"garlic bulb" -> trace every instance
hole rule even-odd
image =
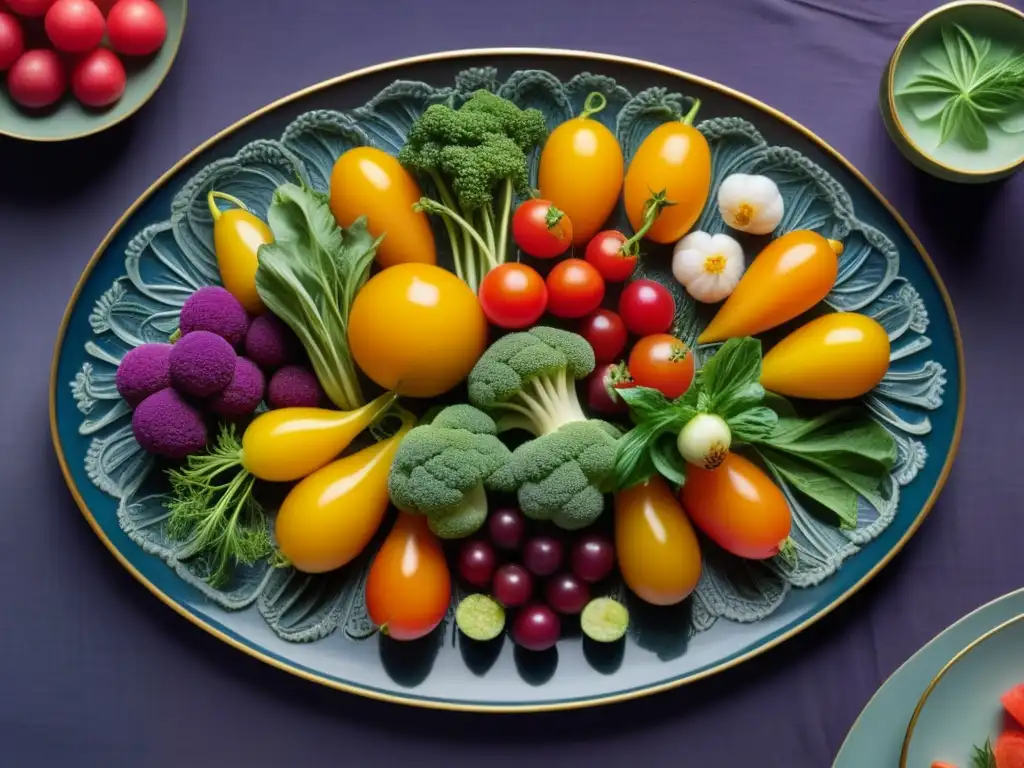
[[[721,183],[718,194],[719,209],[724,221],[732,228],[749,233],[761,235],[772,233],[780,223],[784,214],[784,203],[780,192],[776,183],[766,176],[741,174],[730,174]]]
[[[725,459],[731,446],[731,432],[726,422],[720,417],[713,414],[702,413],[696,415],[683,427],[677,438],[677,447],[683,459],[706,470],[715,470]]]
[[[734,290],[744,272],[744,256],[740,244],[730,236],[723,234],[711,235],[702,231],[695,231],[681,239],[673,249],[672,273],[694,299],[707,303],[714,303],[723,300]]]

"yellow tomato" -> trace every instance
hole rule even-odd
[[[301,479],[325,465],[337,456],[395,400],[395,395],[389,392],[358,409],[346,412],[319,408],[299,407],[276,409],[262,414],[252,421],[244,433],[242,443],[242,465],[253,475],[263,480],[274,482],[287,482]]]
[[[688,464],[686,481],[682,488],[681,499],[687,515],[710,539],[727,551],[739,557],[749,559],[766,559],[778,554],[791,531],[791,512],[783,493],[763,471],[741,455],[731,452],[717,469],[707,470]]]
[[[811,399],[840,400],[862,396],[878,385],[888,370],[890,359],[890,342],[886,331],[876,320],[861,314],[840,312],[821,316],[791,333],[768,352],[763,358],[761,383],[768,390],[788,396]]]
[[[842,253],[842,244],[809,230],[795,230],[770,242],[751,263],[733,292],[698,339],[699,343],[723,341],[732,337],[756,335],[793,319],[822,301],[832,289],[838,270],[838,255]]]
[[[541,198],[549,200],[567,214],[573,228],[573,244],[578,246],[586,244],[599,231],[614,209],[622,187],[624,164],[623,154],[616,138],[610,130],[590,116],[603,109],[607,102],[603,95],[594,93],[588,96],[582,115],[562,123],[550,133],[541,154],[538,172],[538,185]]]
[[[468,286],[451,273],[439,267],[425,264],[401,264],[384,270],[369,280],[356,296],[348,321],[349,348],[358,367],[378,385],[410,397],[435,397],[451,389],[464,379],[483,352],[487,342],[487,324],[477,298]]]
[[[699,545],[692,526],[664,479],[656,475],[646,482],[616,493],[614,498],[615,541],[618,564],[625,583],[643,601],[656,605],[671,605],[681,602],[694,590],[700,577],[702,565]]]
[[[711,181],[711,153],[707,140],[691,123],[700,104],[699,99],[683,120],[664,123],[656,128],[644,139],[631,161],[625,177],[623,193],[626,212],[634,231],[639,231],[644,225],[648,202],[654,194],[664,192],[665,196],[673,205],[663,208],[655,221],[645,233],[646,238],[657,243],[673,243],[687,233],[699,217],[708,197]]]
[[[224,286],[244,307],[251,314],[261,314],[265,308],[257,292],[255,278],[258,265],[257,255],[259,246],[273,241],[273,235],[268,225],[248,210],[242,201],[225,193],[211,191],[207,197],[208,206],[214,223],[213,228],[214,248],[220,274]],[[221,211],[217,206],[218,199],[229,201],[237,207]]]
[[[359,216],[366,216],[368,229],[375,238],[386,234],[378,249],[376,259],[382,267],[408,262],[436,264],[436,252],[432,230],[426,213],[414,211],[412,206],[423,196],[416,179],[392,156],[374,147],[357,147],[342,153],[333,167],[330,183],[330,207],[340,225],[348,228]]]
[[[389,505],[388,476],[395,453],[402,438],[412,427],[411,419],[392,437],[329,464],[300,481],[287,495],[279,510],[275,525],[275,537],[281,552],[297,570],[307,573],[321,573],[337,569],[352,561],[369,543],[380,526]]]

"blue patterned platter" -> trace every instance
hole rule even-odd
[[[465,52],[422,57],[358,72],[293,95],[250,116],[188,155],[138,200],[108,235],[81,278],[58,339],[51,385],[51,423],[56,449],[72,493],[96,533],[138,580],[189,620],[261,660],[323,684],[380,699],[440,708],[503,711],[561,709],[621,700],[683,684],[739,663],[785,640],[832,609],[866,582],[905,544],[932,506],[953,459],[963,416],[962,350],[949,299],[930,261],[898,215],[850,165],[808,130],[750,98],[684,73],[637,61],[578,53],[518,50]],[[628,158],[653,126],[680,115],[693,97],[703,100],[701,129],[712,146],[714,185],[731,172],[763,173],[776,179],[786,200],[786,216],[777,233],[806,228],[845,242],[838,279],[826,302],[831,308],[868,314],[883,324],[893,342],[891,371],[860,405],[895,436],[898,462],[877,498],[861,498],[858,527],[844,532],[814,517],[785,483],[781,483],[793,510],[797,563],[739,561],[708,545],[705,549],[705,571],[694,597],[673,608],[651,608],[629,600],[633,621],[627,642],[600,653],[571,632],[551,654],[518,653],[508,641],[480,647],[460,640],[450,619],[421,642],[402,644],[372,636],[362,596],[366,559],[331,575],[313,577],[261,565],[240,574],[223,591],[209,589],[165,534],[162,475],[132,439],[129,412],[114,389],[113,372],[126,350],[145,341],[165,340],[176,327],[179,308],[192,290],[218,280],[206,194],[212,187],[239,197],[257,212],[265,211],[275,186],[298,177],[324,191],[334,159],[352,145],[371,144],[396,153],[412,120],[432,102],[457,103],[482,86],[526,106],[539,107],[553,126],[580,112],[587,93],[601,90],[610,104],[598,117],[616,133]],[[667,248],[645,248],[646,275],[672,286]],[[709,318],[677,290],[683,333],[694,338]],[[725,231],[716,208],[709,204],[697,226],[707,232]]]

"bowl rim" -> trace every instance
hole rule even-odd
[[[51,440],[62,475],[78,510],[104,546],[135,580],[180,616],[231,647],[274,668],[325,687],[374,700],[433,710],[515,714],[584,709],[648,697],[705,679],[768,652],[835,611],[884,569],[904,548],[931,513],[949,477],[961,443],[965,414],[967,381],[963,339],[951,297],[935,263],[911,227],[890,202],[845,156],[806,126],[759,99],[707,78],[667,65],[623,55],[575,49],[540,47],[488,47],[443,50],[385,61],[330,77],[271,101],[210,136],[180,158],[132,202],[112,226],[86,263],[67,303],[54,344],[49,381],[49,421]],[[84,500],[71,473],[58,428],[57,409],[60,365],[64,342],[76,304],[95,266],[135,211],[189,162],[248,124],[305,97],[366,76],[384,72],[398,72],[407,67],[426,63],[495,56],[564,58],[583,63],[610,63],[670,75],[685,83],[698,84],[741,101],[782,122],[812,142],[869,190],[908,238],[933,280],[952,327],[959,387],[953,433],[939,475],[918,514],[903,535],[864,576],[824,608],[760,646],[697,673],[632,690],[574,701],[500,705],[427,700],[395,693],[377,691],[308,671],[292,661],[281,661],[241,641],[191,613],[148,580],[111,541]]]
[[[978,178],[997,177],[1013,170],[1024,163],[1024,151],[1016,161],[1007,165],[983,170],[968,170],[949,165],[941,161],[918,145],[910,136],[904,127],[896,106],[895,95],[895,76],[900,56],[904,48],[916,31],[929,21],[952,9],[964,7],[986,7],[1008,12],[1024,21],[1024,12],[996,0],[955,0],[936,8],[917,19],[906,31],[900,39],[890,59],[887,74],[887,94],[888,108],[894,126],[902,139],[916,153],[930,163],[955,175]]]
[[[173,67],[183,39],[188,16],[188,0],[180,0],[182,4],[182,17],[178,32],[173,41],[170,56],[164,69],[151,89],[135,106],[117,119],[77,133],[55,136],[36,136],[29,134],[23,134],[4,129],[0,124],[0,136],[29,142],[50,144],[76,140],[97,134],[114,127],[125,121],[134,115],[151,100],[153,96],[160,88]]]
[[[907,768],[907,761],[909,757],[909,750],[917,723],[929,698],[943,678],[961,661],[980,646],[993,637],[1003,631],[1011,628],[1024,620],[1024,614],[1020,614],[1005,621],[974,639],[955,654],[939,671],[926,687],[912,715],[906,730],[900,757],[899,768]]]

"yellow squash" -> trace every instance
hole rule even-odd
[[[317,408],[296,407],[273,410],[260,415],[250,423],[243,435],[241,461],[244,468],[258,479],[275,482],[287,482],[301,479],[327,464],[339,454],[388,407],[394,402],[396,395],[390,392],[353,411],[341,411]]]
[[[756,335],[789,321],[810,309],[824,299],[832,289],[838,273],[838,256],[843,250],[842,244],[809,230],[795,230],[770,242],[752,262],[734,290],[698,339],[701,344],[726,340],[735,337]]]
[[[377,251],[376,260],[383,268],[408,262],[436,264],[435,244],[427,213],[412,210],[423,194],[416,180],[394,157],[379,149],[371,147],[356,147],[341,154],[333,168],[330,181],[330,207],[339,225],[348,228],[359,216],[366,216],[368,229],[375,238],[386,234]]]
[[[214,224],[213,231],[215,253],[221,278],[225,288],[237,299],[250,314],[261,314],[265,308],[257,292],[255,279],[258,262],[257,255],[259,246],[273,241],[273,235],[268,225],[248,210],[244,203],[236,197],[221,192],[211,191],[206,198]],[[217,200],[224,200],[237,206],[223,211],[217,207]]]
[[[884,328],[872,318],[856,313],[841,312],[824,315],[797,329],[772,348],[763,358],[761,383],[768,390],[791,397],[827,400],[840,400],[860,397],[878,385],[888,370],[890,359],[890,341]]]
[[[696,99],[690,112],[680,120],[670,121],[658,126],[644,139],[631,161],[625,176],[623,195],[627,216],[635,232],[656,243],[674,243],[687,233],[700,215],[708,198],[711,181],[711,154],[707,139],[691,124],[701,104]],[[667,207],[653,207],[650,203],[655,198],[662,199]]]
[[[342,567],[359,555],[371,540],[381,524],[389,504],[388,479],[390,468],[401,440],[415,423],[410,417],[394,435],[367,448],[332,462],[299,482],[289,493],[280,507],[275,526],[275,535],[280,551],[297,570],[307,573],[322,573]]]

